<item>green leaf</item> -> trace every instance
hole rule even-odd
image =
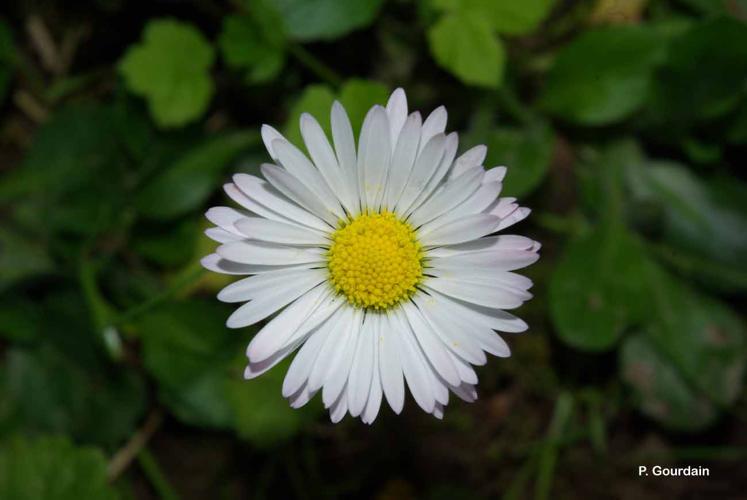
[[[434,3],[442,9],[459,11],[474,14],[487,20],[492,29],[504,34],[517,35],[528,33],[536,29],[547,16],[554,5],[556,0],[524,0],[520,1],[512,0],[438,0]]]
[[[171,19],[156,19],[148,22],[145,28],[142,42],[130,47],[120,63],[120,70],[124,77],[128,88],[134,93],[147,99],[151,114],[158,125],[164,127],[181,126],[197,119],[206,111],[214,90],[209,71],[214,59],[213,48],[200,32],[191,25]]]
[[[663,124],[667,124],[664,132],[669,134],[682,133],[696,123],[711,120],[722,116],[733,109],[741,97],[747,81],[747,24],[728,18],[718,18],[700,23],[676,37],[671,42],[665,62],[657,72],[649,102],[647,107],[657,127],[657,134]]]
[[[665,47],[662,36],[655,30],[643,27],[611,27],[585,32],[561,50],[549,73],[540,101],[541,105],[550,112],[564,119],[584,125],[604,125],[624,119],[639,109],[645,102],[651,86],[654,68],[662,59]]]
[[[645,296],[646,285],[643,275],[646,258],[639,242],[622,227],[609,224],[573,240],[569,243],[551,278],[549,292],[551,317],[561,340],[574,347],[589,351],[601,351],[609,349],[615,345],[625,329],[645,319],[648,311],[649,299]]]
[[[747,354],[746,330],[739,317],[721,303],[689,288],[686,284],[675,279],[654,266],[648,266],[647,273],[649,297],[655,309],[646,332],[648,337],[691,387],[699,391],[718,406],[725,407],[733,403],[741,392]]]
[[[240,371],[232,369],[232,362],[243,350],[246,339],[225,327],[225,319],[228,314],[226,307],[214,302],[195,301],[171,303],[143,317],[135,327],[142,340],[145,366],[158,382],[159,397],[179,419],[189,424],[217,428],[230,428],[234,422],[233,412],[228,399],[228,387],[232,378],[239,378]]]
[[[316,419],[322,411],[322,406],[318,398],[297,410],[290,408],[287,401],[281,395],[282,383],[290,362],[284,361],[260,377],[249,381],[234,381],[230,388],[231,403],[235,411],[239,436],[260,447],[269,447],[292,438],[308,423]]]
[[[84,234],[94,233],[122,214],[117,208],[124,201],[125,193],[135,169],[128,156],[122,152],[128,149],[124,138],[142,133],[135,120],[128,121],[127,134],[121,134],[122,118],[116,107],[90,104],[79,104],[61,109],[38,131],[21,167],[11,171],[0,185],[0,201],[13,200],[17,216],[27,228],[42,235],[57,232]]]
[[[508,167],[507,175],[504,181],[503,193],[508,196],[521,197],[530,193],[539,186],[546,174],[551,160],[554,141],[552,130],[544,124],[534,124],[525,129],[509,128],[501,128],[491,131],[487,139],[488,153],[486,164],[492,166],[504,165]]]
[[[373,22],[384,0],[359,0],[355,1],[341,0],[270,0],[269,3],[274,5],[282,17],[286,31],[293,38],[301,41],[324,40],[332,40],[360,28],[367,26]]]
[[[492,88],[498,87],[502,82],[506,55],[501,42],[493,35],[487,20],[473,13],[451,13],[444,16],[428,30],[428,40],[431,53],[437,63],[465,83],[471,85]]]
[[[683,431],[697,431],[705,428],[715,421],[718,413],[714,406],[705,396],[694,391],[687,385],[674,367],[657,350],[650,340],[643,333],[626,338],[619,353],[620,377],[633,388],[636,398],[636,402],[641,412],[668,427]]]
[[[644,207],[658,214],[656,234],[669,249],[674,264],[683,263],[684,270],[704,279],[707,284],[717,289],[731,290],[735,289],[742,290],[747,289],[747,274],[743,263],[747,260],[747,217],[743,209],[726,205],[724,196],[712,190],[686,168],[677,163],[645,161],[635,164],[631,164],[627,170],[627,180],[635,207]],[[687,260],[694,260],[703,264],[688,265]],[[742,185],[733,179],[734,186]],[[726,268],[720,272],[719,267]]]
[[[6,440],[0,445],[0,498],[19,500],[75,500],[79,499],[94,500],[113,500],[120,497],[109,485],[106,474],[107,464],[104,456],[99,450],[88,447],[76,447],[67,438],[49,436],[34,438],[25,438],[17,436]]]
[[[44,244],[7,229],[0,227],[0,291],[3,291],[19,281],[52,272],[54,268],[53,262],[48,254]]]
[[[376,81],[360,79],[351,79],[342,84],[338,98],[328,86],[319,84],[307,86],[301,95],[291,107],[283,132],[286,138],[293,143],[304,149],[299,122],[301,114],[305,112],[310,114],[316,118],[329,137],[330,135],[330,115],[332,104],[337,98],[345,108],[349,116],[355,137],[358,136],[364,117],[371,107],[376,104],[385,105],[390,90],[384,85]]]
[[[244,70],[247,83],[259,83],[271,80],[276,77],[282,68],[285,60],[284,34],[277,30],[278,23],[273,15],[269,18],[260,16],[231,15],[224,18],[222,30],[218,41],[224,59],[231,68]],[[270,12],[274,14],[272,10],[264,9]]]
[[[198,208],[214,191],[222,170],[243,151],[259,143],[258,135],[254,132],[242,131],[223,135],[207,141],[191,150],[155,178],[141,190],[135,201],[136,206],[141,214],[149,219],[168,220],[178,217]]]
[[[0,381],[1,393],[10,414],[4,417],[11,425],[34,431],[66,433],[80,440],[114,447],[130,435],[145,410],[145,389],[143,381],[135,372],[126,369],[95,365],[84,365],[80,360],[72,359],[47,343],[35,349],[12,349],[6,355],[6,363]]]

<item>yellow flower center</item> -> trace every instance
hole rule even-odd
[[[422,250],[410,225],[400,220],[391,212],[385,211],[380,213],[362,214],[350,221],[342,224],[332,235],[332,243],[328,253],[328,265],[335,290],[344,294],[349,302],[356,307],[378,309],[387,309],[410,297],[415,291],[416,286],[422,278]]]

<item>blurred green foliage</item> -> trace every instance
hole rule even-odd
[[[137,461],[146,480],[161,498],[172,498],[183,477],[165,477],[148,451],[150,433],[171,435],[190,443],[216,435],[251,449],[253,466],[224,467],[221,478],[243,468],[253,493],[267,496],[272,486],[293,497],[325,482],[317,461],[330,466],[328,497],[369,492],[372,449],[390,445],[408,451],[376,481],[382,498],[523,497],[530,487],[537,498],[555,497],[553,487],[576,488],[562,452],[568,447],[613,464],[616,454],[631,462],[629,444],[645,432],[698,444],[719,433],[722,446],[746,446],[727,431],[747,424],[743,386],[747,350],[744,316],[747,287],[747,190],[742,164],[747,150],[747,3],[741,0],[579,1],[543,0],[361,0],[238,0],[231,2],[155,2],[149,6],[101,0],[74,7],[52,0],[0,6],[0,301],[0,499],[140,498],[143,486],[131,468],[111,473],[112,463]],[[531,326],[529,334],[509,341],[516,356],[480,369],[482,400],[471,406],[455,402],[438,424],[410,409],[395,419],[384,410],[371,433],[353,422],[330,428],[318,401],[299,411],[290,409],[279,392],[287,362],[254,380],[243,381],[244,349],[255,328],[234,332],[223,327],[228,311],[212,297],[232,278],[200,272],[199,259],[215,247],[202,233],[207,206],[230,204],[219,188],[235,172],[255,173],[265,160],[258,127],[269,122],[301,146],[298,119],[304,111],[313,114],[329,133],[329,109],[336,98],[345,105],[357,134],[366,111],[400,85],[407,90],[411,108],[426,112],[446,103],[452,128],[460,131],[461,151],[480,143],[489,146],[485,167],[508,166],[503,195],[518,197],[535,212],[517,231],[543,242],[543,259],[527,272],[535,282],[536,299],[519,312]],[[608,486],[597,465],[593,474],[603,495]],[[166,413],[163,428],[149,428],[152,416]],[[241,492],[221,489],[222,498],[240,498]],[[462,471],[455,481],[442,471]],[[288,480],[276,479],[282,463]],[[209,470],[211,454],[199,464]],[[451,449],[446,460],[436,450]]]

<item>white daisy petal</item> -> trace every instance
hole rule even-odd
[[[431,384],[427,363],[415,339],[414,335],[401,312],[397,311],[393,316],[397,321],[397,330],[403,333],[395,337],[399,340],[403,373],[409,389],[418,405],[427,413],[432,413],[436,401],[435,400],[434,389]]]
[[[306,156],[297,148],[285,140],[275,140],[272,145],[278,154],[278,159],[281,165],[320,200],[329,212],[333,213],[339,217],[344,217],[344,213],[338,202],[338,198],[329,187],[320,173]],[[263,170],[263,174],[267,177],[266,173]]]
[[[457,370],[448,354],[446,346],[422,316],[418,308],[411,303],[407,303],[402,306],[408,321],[425,355],[436,372],[445,380],[451,384],[458,384],[460,380]]]
[[[416,159],[413,168],[397,203],[395,210],[399,213],[406,213],[415,200],[423,191],[444,154],[446,137],[442,134],[438,134],[429,140]]]
[[[425,186],[421,191],[414,202],[406,212],[408,214],[422,205],[432,194],[441,183],[450,169],[458,147],[458,136],[455,132],[446,136],[444,147],[444,154],[428,180]]]
[[[347,340],[348,330],[353,318],[353,309],[348,307],[343,306],[337,310],[333,316],[329,320],[333,326],[320,350],[320,352],[309,375],[308,386],[311,390],[317,390],[321,388],[326,381],[332,367],[342,354]]]
[[[502,219],[498,226],[497,230],[499,231],[504,229],[525,219],[531,213],[531,209],[524,207],[520,207],[508,216]]]
[[[273,146],[273,142],[276,140],[286,140],[275,128],[265,124],[261,126],[261,133],[262,139],[267,150],[271,158],[276,161],[278,159],[278,155]]]
[[[272,271],[258,275],[249,277],[232,283],[223,288],[218,294],[218,300],[229,303],[243,302],[259,298],[266,293],[268,289],[280,290],[290,288],[295,288],[294,285],[298,280],[309,276],[318,277],[323,276],[318,269],[279,269],[281,270]]]
[[[435,301],[429,297],[421,296],[414,296],[413,299],[426,322],[446,346],[450,350],[463,359],[474,365],[484,365],[487,359],[477,343],[471,337],[468,332],[466,332],[455,322],[444,314],[436,305]]]
[[[352,212],[355,208],[356,197],[349,190],[342,171],[334,152],[322,128],[313,116],[307,113],[302,113],[300,120],[300,129],[311,158],[326,182],[337,195],[347,211]]]
[[[505,166],[496,166],[486,171],[485,177],[482,183],[495,182],[502,182],[505,177],[507,170]]]
[[[448,245],[461,243],[482,237],[495,231],[500,219],[494,216],[486,214],[477,214],[467,216],[445,224],[430,231],[423,229],[418,232],[422,242],[425,246]]]
[[[327,222],[331,227],[335,226],[339,216],[331,209],[314,193],[303,183],[297,178],[285,170],[273,165],[267,164],[261,166],[262,173],[273,186],[285,195],[321,219]]]
[[[329,317],[325,322],[318,326],[310,335],[294,358],[285,376],[281,392],[284,397],[289,397],[298,391],[306,384],[311,371],[330,330],[332,325]]]
[[[502,287],[479,283],[470,282],[441,278],[434,278],[427,281],[426,287],[431,288],[444,294],[457,299],[483,306],[506,309],[512,309],[520,306],[523,302],[522,298],[516,292]]]
[[[470,364],[452,352],[449,352],[450,356],[452,360],[458,371],[460,378],[464,383],[471,384],[478,384],[478,378],[476,373]]]
[[[397,143],[400,132],[408,115],[408,108],[406,94],[402,88],[397,88],[391,95],[386,106],[386,110],[389,121],[391,135],[390,136],[390,143],[393,149]]]
[[[498,251],[484,251],[466,252],[455,255],[444,257],[435,257],[429,260],[429,266],[458,273],[465,269],[474,269],[475,266],[489,266],[496,270],[511,271],[525,267],[537,261],[540,256],[534,251],[510,250]]]
[[[234,311],[229,317],[226,324],[230,328],[239,328],[252,325],[265,318],[294,301],[324,280],[324,276],[319,273],[312,273],[305,276],[303,280],[299,279],[294,287],[269,291],[261,297],[246,303]]]
[[[255,336],[247,347],[246,354],[250,361],[256,363],[265,360],[281,349],[293,344],[314,328],[320,322],[327,318],[325,316],[316,322],[307,321],[318,308],[326,312],[328,317],[333,312],[335,303],[329,300],[329,291],[323,286],[317,286],[309,291],[293,302],[265,325]]]
[[[397,415],[402,411],[404,403],[404,385],[402,367],[400,358],[401,354],[400,344],[398,337],[405,333],[396,329],[396,323],[390,315],[386,315],[379,336],[379,369],[383,391],[390,406]]]
[[[373,353],[373,365],[370,389],[366,405],[361,415],[362,421],[370,425],[374,422],[379,412],[383,396],[383,392],[379,366],[379,352],[378,344],[379,332],[382,328],[380,315],[374,318]]]
[[[228,207],[211,207],[205,214],[206,218],[215,225],[224,230],[235,234],[243,238],[243,235],[233,226],[237,221],[246,217],[248,215],[242,213],[235,209]]]
[[[360,309],[356,309],[350,324],[344,350],[340,351],[339,356],[330,367],[330,372],[323,386],[323,399],[324,405],[327,409],[335,402],[345,386],[349,376],[353,358],[357,350],[357,346],[361,333],[363,314]]]
[[[451,387],[452,392],[453,392],[461,399],[469,403],[474,402],[477,398],[477,392],[474,386],[465,382],[458,386]]]
[[[445,106],[439,106],[427,117],[423,124],[422,131],[421,145],[419,151],[423,151],[425,146],[431,138],[439,134],[443,134],[445,130],[447,121],[447,112]]]
[[[465,152],[456,159],[449,173],[449,179],[453,179],[470,169],[476,167],[480,167],[484,162],[487,152],[487,147],[484,145],[478,145]]]
[[[225,259],[217,254],[211,254],[201,259],[201,265],[208,270],[218,273],[232,275],[241,275],[260,274],[275,271],[282,269],[308,269],[316,266],[314,263],[309,263],[286,265],[264,265],[242,264]]]
[[[330,229],[329,225],[305,209],[295,204],[266,181],[247,174],[237,174],[232,178],[240,193],[233,192],[228,194],[236,201],[258,215],[268,219],[298,225],[302,225],[316,230],[325,231]]]
[[[420,141],[421,129],[422,121],[419,113],[413,113],[406,120],[399,135],[393,154],[383,202],[383,208],[392,209],[397,205],[403,190],[408,180],[416,158]]]
[[[423,233],[430,232],[446,224],[467,216],[481,213],[493,203],[498,195],[502,187],[500,183],[482,184],[474,194],[461,204],[453,208],[446,213],[423,225],[419,230]]]
[[[374,363],[374,348],[376,340],[375,334],[374,323],[370,315],[367,315],[362,326],[347,384],[348,398],[348,406],[350,414],[355,417],[359,416],[365,407],[370,390]]]
[[[205,230],[204,234],[209,238],[214,241],[220,243],[227,243],[241,240],[243,237],[227,231],[221,228],[217,227],[213,227]]]
[[[286,358],[290,354],[298,348],[298,346],[301,342],[300,341],[277,351],[271,356],[259,362],[254,363],[250,361],[246,367],[244,373],[244,377],[247,381],[258,377],[271,369]]]
[[[244,264],[277,265],[298,264],[322,262],[324,258],[322,249],[291,246],[267,242],[251,240],[241,240],[223,244],[217,248],[216,253],[225,259]]]
[[[333,423],[339,423],[344,417],[347,413],[348,409],[347,404],[347,397],[344,391],[333,404],[330,409],[330,418]]]
[[[438,217],[452,209],[463,202],[466,198],[475,193],[480,186],[480,181],[483,174],[480,168],[476,168],[471,171],[450,182],[446,183],[441,191],[436,193],[411,214],[409,220],[411,224],[417,227]]]
[[[388,172],[391,153],[389,123],[385,110],[379,106],[374,106],[369,113],[364,122],[361,132],[358,154],[358,167],[362,202],[369,208],[377,209],[383,196]]]
[[[235,227],[241,238],[248,238],[254,240],[284,244],[293,245],[307,245],[324,246],[328,244],[329,240],[324,237],[323,233],[295,225],[263,218],[249,217],[245,217],[236,222]]]
[[[435,417],[440,420],[443,419],[444,413],[444,406],[437,402],[432,413],[434,417]]]
[[[358,193],[357,159],[355,142],[351,125],[348,116],[343,107],[339,102],[335,101],[332,107],[330,119],[334,145],[338,162],[342,172],[342,177],[346,184],[346,191],[351,198],[350,201],[352,203],[351,212],[352,215],[357,215],[360,210],[360,201]]]

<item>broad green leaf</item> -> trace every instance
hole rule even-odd
[[[585,32],[561,50],[548,75],[541,98],[541,105],[550,112],[566,120],[585,125],[604,125],[622,120],[639,109],[646,100],[651,86],[653,71],[664,55],[663,37],[655,30],[643,27],[621,27],[611,27]]]
[[[340,91],[339,99],[348,113],[355,136],[358,137],[363,120],[370,108],[377,104],[381,105],[385,105],[389,96],[390,91],[385,85],[378,82],[359,79],[352,79],[345,82]]]
[[[320,40],[331,40],[342,36],[352,31],[370,25],[375,18],[384,0],[269,0],[268,3],[275,6],[283,20],[285,28],[289,36],[297,40],[305,41]]]
[[[286,361],[279,364],[258,378],[253,380],[232,382],[230,388],[230,400],[235,412],[238,435],[259,447],[269,447],[288,440],[294,436],[307,424],[317,418],[322,409],[319,396],[300,409],[290,409],[288,401],[281,396],[282,383],[290,363]]]
[[[588,234],[573,240],[569,243],[551,278],[549,292],[551,317],[561,339],[571,346],[588,351],[604,351],[614,346],[625,329],[646,319],[650,299],[646,297],[646,283],[643,275],[646,257],[639,242],[621,226],[610,225],[601,227]]]
[[[501,41],[494,36],[487,20],[483,17],[470,12],[458,12],[445,15],[428,30],[428,38],[431,54],[439,65],[453,74],[466,84],[491,88],[497,88],[502,82],[506,55]]]
[[[11,30],[7,23],[0,19],[0,102],[1,104],[6,94],[9,89],[14,70],[15,62],[15,49]]]
[[[738,316],[721,303],[695,291],[652,265],[647,268],[648,297],[654,308],[654,313],[650,319],[650,324],[646,331],[648,337],[688,383],[718,405],[725,407],[733,403],[741,392],[747,358],[747,331]]]
[[[709,425],[716,419],[718,412],[708,398],[690,388],[670,362],[659,353],[654,344],[643,333],[626,338],[619,353],[620,377],[632,387],[636,396],[636,402],[641,412],[663,424],[676,430],[689,431],[701,430]]]
[[[246,81],[250,83],[261,83],[275,78],[282,68],[285,60],[284,34],[277,29],[279,22],[274,22],[275,16],[268,17],[241,15],[231,15],[224,18],[222,30],[218,40],[224,60],[233,68],[244,70]]]
[[[247,338],[225,328],[225,319],[230,312],[226,307],[213,301],[195,301],[171,303],[143,317],[136,326],[137,335],[142,339],[145,367],[158,383],[159,397],[179,419],[189,424],[219,428],[230,428],[234,422],[233,412],[229,404],[227,389],[232,378],[239,378],[240,372],[232,370],[232,362],[242,350]]]
[[[18,500],[113,500],[120,497],[108,483],[106,472],[107,464],[105,457],[99,450],[89,447],[75,447],[67,437],[49,436],[34,438],[15,436],[0,442],[0,498]]]
[[[685,266],[683,270],[703,278],[709,285],[719,289],[747,289],[747,272],[744,264],[747,259],[747,216],[743,209],[727,206],[724,202],[724,197],[710,190],[705,184],[682,165],[669,162],[644,161],[640,164],[631,164],[626,173],[635,207],[645,207],[649,211],[654,211],[658,216],[656,233],[662,242],[670,248],[673,263],[681,262]],[[703,263],[687,266],[688,260]]]
[[[148,218],[160,220],[169,220],[185,214],[197,208],[214,192],[219,177],[224,168],[242,152],[260,142],[255,132],[243,131],[226,134],[207,141],[188,152],[149,183],[139,193],[135,201],[136,206],[141,214]]]
[[[683,132],[696,123],[720,117],[732,110],[741,97],[747,81],[747,24],[727,18],[718,18],[699,23],[676,37],[671,41],[665,62],[656,73],[651,95],[647,108],[657,126],[656,132],[669,135]]]
[[[128,88],[134,93],[147,99],[151,114],[158,125],[164,127],[181,126],[197,119],[206,111],[214,90],[209,71],[214,59],[213,48],[200,32],[192,25],[172,19],[159,19],[149,21],[145,28],[142,42],[130,47],[120,63],[120,68]]]
[[[544,124],[535,124],[524,129],[512,128],[501,128],[491,131],[487,139],[488,153],[486,161],[486,166],[490,167],[503,165],[509,167],[504,183],[503,195],[519,197],[524,196],[532,192],[542,181],[546,174],[550,163],[554,141],[552,130]]]
[[[54,432],[69,434],[79,440],[114,447],[130,435],[145,411],[145,389],[143,381],[138,374],[125,368],[83,364],[82,359],[73,359],[47,343],[37,348],[29,349],[13,349],[6,353],[6,362],[0,380],[0,393],[9,412],[5,417],[10,425],[31,431]],[[72,325],[59,324],[50,325],[45,328],[68,328]]]
[[[3,291],[19,281],[48,273],[54,270],[53,262],[42,242],[36,241],[11,230],[0,227],[0,291]]]
[[[555,0],[524,0],[520,1],[512,0],[435,0],[436,6],[444,9],[474,14],[487,20],[491,28],[498,32],[513,35],[518,35],[528,33],[536,29],[547,16],[555,3]]]
[[[41,235],[58,232],[81,234],[92,234],[122,213],[116,206],[124,202],[126,189],[131,182],[134,168],[124,151],[129,149],[121,132],[122,118],[114,106],[103,106],[91,104],[81,104],[63,108],[52,116],[50,120],[37,131],[32,146],[20,167],[11,171],[0,184],[0,200],[13,200],[17,217],[29,229]],[[142,132],[137,123],[129,120],[128,136],[133,136]]]

